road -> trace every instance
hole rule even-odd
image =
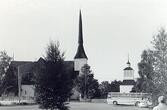
[[[150,110],[147,108],[138,108],[133,106],[129,106],[117,105],[117,106],[105,104],[106,103],[83,103],[77,102],[74,102],[70,103],[70,110]],[[2,106],[1,105],[0,110],[40,110],[38,107],[38,105],[34,105],[32,106]]]
[[[71,106],[71,110],[150,110],[147,108],[139,108],[132,106],[127,106],[123,105],[125,106],[121,105],[109,105],[105,103],[72,103],[70,104]]]

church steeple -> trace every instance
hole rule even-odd
[[[130,64],[129,57],[129,53],[128,55],[128,59],[127,66],[130,67],[131,65]]]
[[[85,53],[83,43],[83,38],[82,25],[82,15],[80,10],[79,21],[79,29],[78,42],[78,47],[77,52],[74,58],[76,59],[79,58],[84,58],[88,59]]]
[[[79,37],[78,42],[79,44],[83,44],[83,38],[82,25],[82,16],[81,11],[80,9],[79,20]]]

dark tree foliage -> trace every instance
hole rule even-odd
[[[10,56],[8,56],[6,51],[0,51],[0,94],[1,94],[6,91],[9,87],[10,86],[3,83],[7,83],[9,81],[10,83],[10,79],[6,78],[9,76],[5,76],[8,74],[6,74],[9,67],[10,63],[12,59]]]
[[[86,94],[86,98],[90,99],[92,98],[99,97],[99,91],[98,87],[99,89],[99,84],[97,79],[94,79],[94,75],[90,69],[90,66],[87,64],[85,64],[82,68],[82,74],[78,76],[77,80],[76,81],[77,88],[80,93],[81,93],[81,97],[84,98],[85,93]]]
[[[99,85],[99,87],[101,98],[107,98],[108,91],[109,92],[111,92],[111,85],[108,81],[104,81],[100,83],[102,84]]]
[[[3,88],[4,88],[3,93],[4,94],[8,94],[10,92],[14,93],[16,96],[18,93],[18,85],[16,68],[15,68],[11,66],[9,66],[9,69],[7,71],[5,76],[3,80],[4,80],[2,84]]]
[[[99,86],[101,97],[102,98],[107,98],[108,91],[109,92],[119,92],[120,90],[120,88],[119,87],[122,82],[120,81],[115,80],[110,83],[107,81],[106,81],[101,82],[101,84]]]
[[[113,82],[112,80],[110,87],[111,85],[111,92],[120,92],[120,84],[123,82],[115,80]]]
[[[67,110],[68,108],[67,103],[66,103],[69,98],[72,94],[71,91],[73,87],[73,81],[75,77],[73,70],[73,68],[69,68],[66,64],[65,66],[64,58],[64,54],[61,54],[60,50],[59,49],[59,44],[58,42],[56,43],[51,42],[47,49],[46,56],[45,60],[42,61],[36,64],[36,74],[35,78],[36,94],[36,98],[37,102],[42,108],[49,109],[54,110],[52,109]]]

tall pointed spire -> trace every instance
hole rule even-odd
[[[78,42],[79,44],[83,44],[83,38],[82,25],[82,16],[81,11],[80,9],[79,22],[79,37]]]
[[[85,53],[83,45],[83,38],[82,25],[82,16],[81,11],[80,9],[79,20],[79,29],[78,42],[78,47],[77,52],[74,58],[76,59],[77,58],[84,58],[88,59]]]

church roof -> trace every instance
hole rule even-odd
[[[22,79],[22,84],[33,84],[31,77],[32,77],[33,73],[33,69],[35,65],[35,63],[30,61],[12,61],[9,67],[10,68],[14,68],[14,71],[12,72],[16,72],[17,75],[18,73],[18,68],[19,66],[19,71],[21,76],[23,80]]]
[[[18,74],[18,68],[19,66],[19,70],[22,77],[22,84],[31,85],[33,84],[32,78],[34,75],[33,76],[34,72],[33,71],[35,66],[36,66],[37,63],[41,65],[39,66],[43,66],[46,62],[43,58],[40,58],[37,62],[25,61],[12,61],[10,64],[9,68],[15,68],[13,72],[17,72],[15,73]],[[66,66],[68,70],[74,70],[74,61],[64,61],[64,65]]]
[[[18,67],[18,66],[27,64],[34,63],[30,61],[12,61],[10,64],[11,66]]]
[[[34,65],[34,62],[28,61],[12,61],[10,65],[11,66],[16,68],[16,70],[19,66],[20,67],[20,71],[21,73],[25,73],[32,72],[32,69]]]
[[[82,26],[82,19],[81,12],[80,10],[79,23],[79,29],[78,42],[78,47],[77,52],[74,58],[76,59],[77,58],[84,58],[88,59],[85,52],[83,44],[83,39]]]
[[[77,51],[77,52],[74,58],[76,59],[77,58],[84,58],[88,59],[85,53],[83,45],[79,45]]]
[[[65,67],[66,65],[69,69],[73,69],[74,71],[74,61],[64,61]]]
[[[133,68],[129,67],[127,67],[123,70],[133,70]]]
[[[120,85],[135,85],[135,81],[133,80],[123,80],[122,84]]]

